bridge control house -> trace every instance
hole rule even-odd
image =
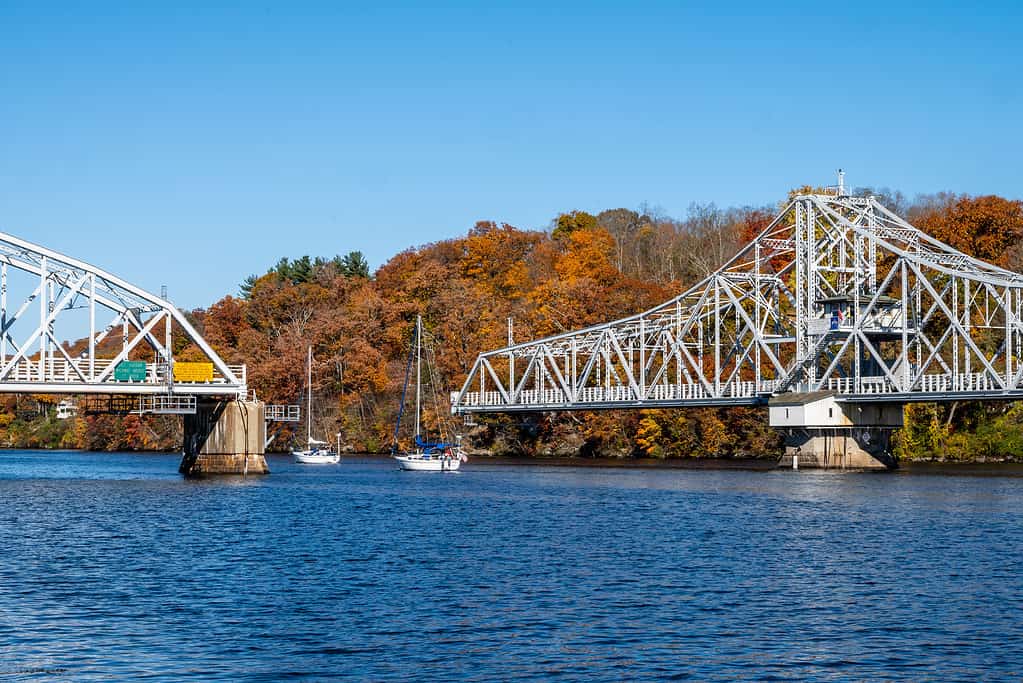
[[[809,330],[811,334],[825,334],[831,332],[848,332],[855,329],[858,320],[860,329],[868,335],[879,340],[901,338],[903,330],[903,313],[900,299],[889,296],[880,295],[871,307],[873,296],[869,294],[863,294],[857,299],[848,293],[824,298],[817,301],[823,308],[823,317],[809,321]],[[910,324],[910,333],[914,332]]]
[[[899,363],[895,350],[885,354],[883,343],[888,342],[900,342],[905,334],[909,342],[916,334],[915,321],[908,320],[904,330],[904,318],[901,300],[890,296],[878,295],[875,302],[873,294],[863,294],[859,297],[843,294],[817,300],[822,308],[822,316],[808,321],[808,334],[819,339],[822,348],[834,343],[841,343],[855,330],[859,330],[880,354],[889,356],[889,362]],[[864,347],[860,355],[860,375],[864,377],[881,377],[884,373],[879,361]]]

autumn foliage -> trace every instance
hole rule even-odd
[[[935,205],[922,209],[915,223],[922,230],[963,252],[1000,266],[1012,269],[1020,266],[1023,246],[1023,202],[1007,200],[996,196],[985,196],[973,198],[966,196],[940,195]]]
[[[460,388],[478,353],[507,344],[511,318],[515,340],[524,341],[622,317],[660,304],[711,272],[767,226],[776,214],[773,207],[724,209],[694,203],[683,220],[670,219],[653,210],[612,209],[595,215],[573,210],[555,218],[547,230],[528,230],[481,220],[462,237],[420,246],[397,254],[372,274],[358,251],[343,257],[282,259],[263,275],[247,278],[239,296],[225,296],[207,309],[188,314],[212,347],[229,363],[247,363],[250,388],[269,403],[300,403],[304,392],[306,350],[313,347],[314,434],[331,441],[339,431],[346,446],[356,451],[385,451],[390,445],[415,316],[422,314],[436,375],[431,387],[440,400],[426,402],[427,428],[438,429],[447,412],[446,393]],[[704,408],[487,417],[462,430],[476,449],[497,454],[668,457],[696,457],[775,454],[779,443],[760,408]],[[966,252],[1019,272],[1023,263],[1023,204],[993,196],[972,197],[943,194],[920,197],[912,204],[897,193],[864,189],[929,233]],[[0,416],[0,436],[9,445],[43,445],[101,449],[178,448],[181,428],[172,418],[91,416],[56,424],[52,419],[23,415],[11,402]],[[900,447],[902,456],[957,457],[975,447],[998,453],[997,436],[1023,422],[1012,409],[965,404],[909,408]],[[304,438],[303,427],[284,424],[272,448],[285,449]],[[186,360],[198,350],[179,346],[175,356]],[[987,439],[978,447],[971,439]]]
[[[208,341],[229,361],[248,363],[250,384],[262,399],[272,402],[296,402],[303,392],[305,348],[311,345],[314,353],[315,433],[325,436],[340,431],[351,449],[374,451],[386,449],[390,443],[413,321],[421,313],[444,395],[435,406],[427,402],[427,427],[437,429],[447,410],[447,392],[459,388],[480,351],[506,345],[512,319],[514,340],[532,339],[618,318],[658,304],[695,279],[703,277],[734,252],[745,237],[768,222],[769,210],[727,210],[695,205],[684,222],[618,208],[595,216],[576,210],[555,218],[549,231],[526,230],[483,220],[462,237],[426,245],[397,254],[369,278],[345,272],[333,262],[319,259],[299,278],[282,275],[280,266],[246,282],[246,298],[227,297],[195,317]],[[693,412],[649,411],[485,418],[470,434],[474,447],[492,452],[534,455],[632,455],[665,457],[759,452],[774,445],[763,419],[747,419],[732,411],[705,410]],[[276,445],[289,445],[286,430]]]

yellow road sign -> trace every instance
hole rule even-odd
[[[177,382],[189,382],[193,383],[208,382],[212,381],[213,377],[213,364],[208,362],[175,362],[173,368],[174,380]]]

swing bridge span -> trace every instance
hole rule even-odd
[[[648,311],[608,323],[486,352],[478,356],[461,390],[452,395],[452,412],[463,414],[510,412],[763,405],[795,396],[829,395],[840,404],[877,404],[1023,397],[1023,275],[983,262],[930,237],[870,197],[853,197],[844,191],[841,173],[838,187],[795,197],[753,241],[717,270],[675,298]]]
[[[127,412],[195,415],[199,401],[224,401],[247,398],[246,366],[225,363],[187,319],[165,296],[156,296],[93,265],[5,233],[0,233],[0,393],[77,395],[82,405],[100,412]],[[273,421],[298,421],[298,406],[267,406],[266,417]],[[187,361],[175,358],[175,349],[189,348]]]

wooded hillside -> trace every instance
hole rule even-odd
[[[556,217],[545,230],[527,230],[488,221],[478,222],[464,237],[427,244],[399,253],[372,274],[360,252],[350,250],[346,256],[283,258],[263,275],[247,278],[239,292],[191,314],[201,333],[229,363],[247,363],[250,387],[267,403],[298,403],[304,390],[306,348],[313,346],[314,433],[331,441],[337,431],[354,451],[385,451],[390,444],[415,316],[421,313],[440,379],[435,388],[444,392],[436,406],[428,401],[428,427],[447,411],[446,392],[459,388],[478,353],[507,344],[507,318],[512,318],[516,340],[526,340],[615,319],[667,300],[718,267],[773,218],[776,207],[718,208],[712,205],[692,205],[684,218],[674,219],[651,210],[610,209],[595,215],[573,210]],[[475,448],[496,454],[683,457],[775,455],[779,443],[759,408],[630,411],[480,418],[478,427],[462,427]],[[910,201],[898,193],[864,189],[926,232],[968,253],[1016,271],[1023,269],[1023,203],[992,196],[927,195]],[[899,440],[899,456],[932,458],[1023,457],[1023,411],[1010,403],[918,405],[907,408],[907,426]],[[11,445],[57,445],[92,448],[176,448],[178,436],[172,424],[149,418],[79,418],[58,426],[50,419],[19,416],[11,406],[0,418],[0,439]],[[350,249],[358,244],[323,245],[325,254]],[[282,449],[293,445],[286,430],[274,445]]]

